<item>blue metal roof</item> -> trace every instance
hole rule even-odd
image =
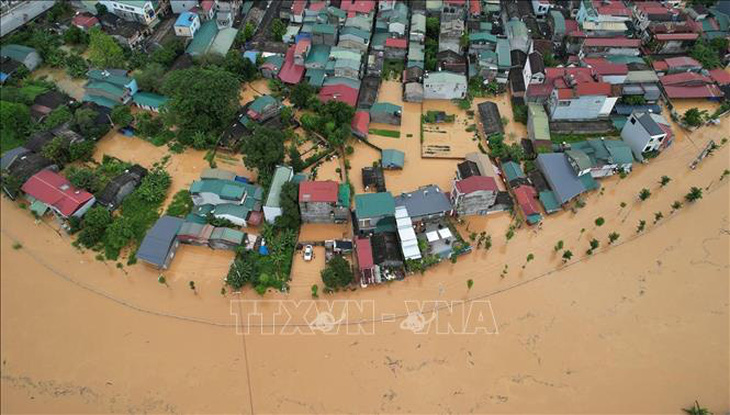
[[[147,233],[136,254],[137,258],[160,267],[164,266],[168,255],[178,232],[185,220],[169,216],[162,216]]]

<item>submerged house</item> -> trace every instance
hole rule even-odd
[[[591,139],[586,141],[570,143],[565,153],[568,157],[570,163],[578,175],[590,173],[593,178],[600,178],[609,176],[621,172],[627,173],[631,171],[634,160],[630,146],[621,140]]]
[[[370,115],[370,122],[383,123],[394,125],[401,125],[402,108],[398,105],[386,102],[378,102],[373,104],[369,111]]]
[[[453,209],[450,201],[448,195],[443,193],[439,187],[435,185],[429,185],[420,188],[415,191],[407,193],[403,193],[395,198],[395,205],[405,207],[409,215],[414,223],[438,219],[450,214]]]
[[[126,70],[118,69],[107,69],[103,70],[93,69],[86,74],[89,80],[84,86],[85,94],[82,101],[90,101],[105,107],[112,108],[117,105],[124,105],[130,102],[132,98],[138,91],[136,80],[128,75]]]
[[[450,199],[455,211],[459,216],[476,215],[486,215],[495,204],[498,192],[497,184],[495,178],[477,175],[470,175],[469,177],[459,180],[454,180]]]
[[[299,193],[298,198],[302,221],[308,223],[342,223],[346,222],[349,215],[349,186],[346,184],[339,184],[333,181],[304,181],[299,184]]]
[[[447,72],[426,72],[424,76],[423,85],[424,90],[423,95],[423,99],[443,99],[447,100],[456,99],[462,99],[466,96],[467,88],[466,75]]]
[[[626,123],[622,129],[621,134],[622,139],[631,149],[635,158],[640,161],[643,161],[645,155],[653,152],[659,151],[671,145],[673,137],[673,133],[669,124],[661,115],[648,112],[634,112],[630,116]]]
[[[382,192],[380,193],[369,193],[359,194],[355,196],[355,217],[357,220],[357,229],[362,233],[375,232],[382,221],[384,226],[389,222],[394,221],[395,207],[395,201],[390,192]]]
[[[108,209],[113,210],[121,206],[123,200],[137,188],[141,182],[143,177],[147,174],[147,170],[139,165],[134,165],[110,181],[98,196],[97,202]]]
[[[581,194],[588,191],[597,189],[599,186],[590,173],[586,173],[578,175],[570,161],[569,156],[563,153],[544,153],[537,156],[536,163],[538,168],[548,183],[556,200],[559,205],[564,205],[577,197]]]
[[[76,217],[80,218],[89,210],[96,200],[92,194],[82,189],[77,189],[64,177],[57,173],[50,170],[42,170],[35,174],[22,185],[21,189],[32,203],[30,208],[41,216],[49,209],[62,218]]]
[[[168,216],[162,216],[147,233],[140,246],[136,254],[137,258],[159,269],[167,269],[171,262],[179,245],[177,235],[185,220],[179,218]]]
[[[401,151],[393,149],[383,149],[381,155],[381,164],[384,169],[403,169],[405,160],[405,153]]]

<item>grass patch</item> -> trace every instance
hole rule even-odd
[[[590,134],[575,134],[573,133],[567,134],[551,133],[551,140],[553,143],[560,144],[564,142],[569,143],[584,141],[588,139],[599,137],[604,137],[608,139],[619,139],[621,135],[617,132],[609,132],[611,133],[597,134],[594,133]]]
[[[395,138],[400,138],[400,131],[387,130],[379,129],[369,129],[369,133],[371,134],[388,137]]]

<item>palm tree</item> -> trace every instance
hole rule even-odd
[[[659,182],[661,187],[663,187],[667,185],[671,180],[672,179],[668,176],[665,175],[661,177],[660,182]]]
[[[697,187],[691,187],[690,192],[685,195],[685,199],[689,202],[693,202],[697,200],[702,198],[702,189],[701,189]]]
[[[663,218],[663,213],[661,212],[656,212],[655,214],[655,218],[654,223],[656,223]]]
[[[470,290],[473,286],[474,283],[472,279],[468,279],[467,282],[467,288]]]
[[[597,239],[596,240],[595,238],[590,241],[589,240],[590,248],[586,253],[589,255],[592,255],[593,251],[599,247],[600,243]]]
[[[638,233],[643,232],[645,228],[646,222],[645,220],[640,220],[638,225],[637,228],[636,232]]]
[[[679,201],[675,201],[671,206],[672,210],[675,211],[681,208],[682,207],[682,203]]]
[[[686,414],[691,415],[712,415],[712,411],[711,413],[707,408],[701,407],[697,400],[696,399],[694,405],[690,408],[684,408],[682,409]]]
[[[598,227],[602,226],[605,222],[605,219],[603,217],[599,217],[595,219],[595,225]]]
[[[554,247],[554,251],[557,252],[563,249],[564,244],[563,240],[559,240]]]
[[[529,253],[526,258],[526,262],[525,263],[522,267],[524,269],[527,264],[528,263],[534,259],[534,255],[533,253]]]

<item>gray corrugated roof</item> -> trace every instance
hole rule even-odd
[[[137,258],[159,266],[163,266],[172,245],[180,228],[185,221],[179,218],[168,216],[162,216],[147,233],[136,254]]]
[[[447,195],[443,193],[439,187],[435,185],[428,185],[413,192],[401,194],[395,198],[395,202],[396,206],[405,206],[410,216],[414,217],[418,217],[427,215],[440,214],[444,212],[451,211],[452,207]]]
[[[650,113],[645,113],[640,116],[637,113],[636,116],[639,121],[649,134],[653,136],[663,134],[663,130],[659,127],[652,117]]]
[[[554,193],[559,203],[563,204],[584,191],[584,187],[576,175],[569,163],[565,154],[561,153],[546,153],[538,155],[537,162],[540,169]]]
[[[21,146],[22,147],[17,147],[7,151],[2,154],[2,158],[0,160],[0,169],[4,170],[8,168],[11,163],[18,157],[31,151],[26,148]]]

